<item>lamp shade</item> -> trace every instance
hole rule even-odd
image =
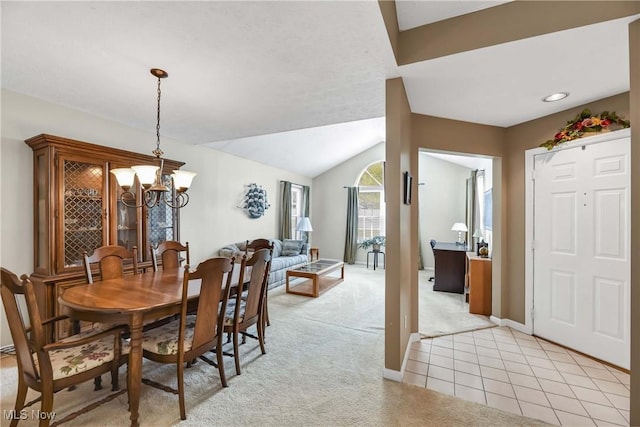
[[[453,231],[463,232],[467,232],[468,230],[465,224],[463,223],[454,223],[451,229]]]
[[[190,186],[194,177],[196,176],[196,173],[187,171],[174,170],[172,176],[176,190],[179,192],[183,192],[187,190]]]
[[[485,237],[484,236],[482,231],[480,230],[482,229],[476,229],[472,237],[481,238]]]
[[[307,231],[305,232],[313,231],[310,221],[308,217],[301,217],[298,222],[296,226],[296,230],[301,231]]]
[[[138,179],[143,187],[147,188],[155,182],[156,176],[156,172],[159,168],[158,166],[146,165],[137,165],[132,167],[138,177]]]
[[[134,183],[135,174],[136,174],[134,170],[130,168],[119,168],[117,169],[112,169],[110,172],[115,176],[117,181],[120,186],[128,189],[132,187]]]

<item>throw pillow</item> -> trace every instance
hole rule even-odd
[[[302,248],[303,242],[302,240],[298,240],[284,239],[283,242],[282,256],[295,256],[300,254]]]
[[[273,258],[280,257],[282,253],[282,241],[277,239],[273,239],[272,241],[274,245],[273,250],[272,256]]]
[[[219,255],[225,257],[234,257],[242,256],[242,252],[238,247],[237,245],[233,244],[224,247],[219,250]]]

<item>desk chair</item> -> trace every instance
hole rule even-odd
[[[431,239],[430,241],[430,245],[434,256],[434,261],[435,259],[435,253],[434,248],[436,244],[437,243],[435,239]],[[431,282],[435,281],[435,276],[430,276],[429,281]],[[435,263],[434,265],[434,275],[435,275]]]

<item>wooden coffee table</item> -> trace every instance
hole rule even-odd
[[[344,264],[342,261],[326,259],[320,259],[297,268],[289,269],[286,273],[286,292],[294,294],[313,297],[317,297],[324,292],[336,285],[344,281]],[[340,277],[330,274],[340,269]],[[293,283],[289,280],[292,277],[306,280],[297,280]]]

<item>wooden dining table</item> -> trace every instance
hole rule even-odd
[[[179,313],[182,294],[184,268],[177,268],[126,276],[121,278],[97,281],[92,284],[76,286],[65,291],[58,299],[64,311],[72,319],[93,322],[128,324],[130,329],[130,346],[127,383],[129,398],[131,426],[138,426],[139,407],[142,379],[142,331],[144,322]],[[195,280],[189,286],[189,297],[197,298],[200,286]]]

